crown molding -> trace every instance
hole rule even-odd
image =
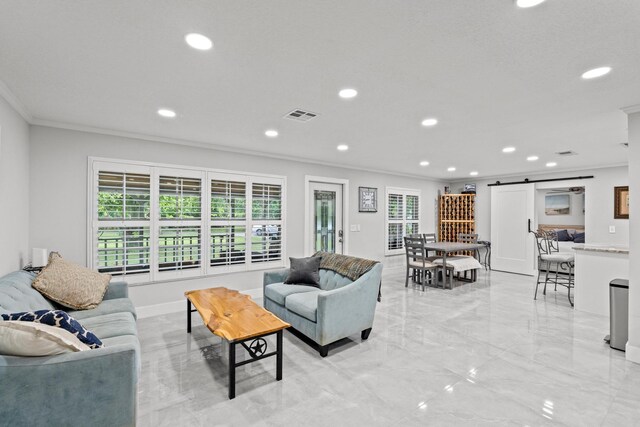
[[[636,105],[629,106],[621,108],[622,111],[627,114],[632,114],[640,112],[640,104],[636,104]]]
[[[543,171],[525,172],[521,172],[509,174],[493,175],[480,177],[470,177],[470,179],[457,179],[449,183],[453,184],[457,184],[471,181],[475,178],[476,181],[499,180],[510,178],[526,178],[530,176],[553,175],[560,173],[570,173],[583,171],[596,170],[620,167],[628,167],[629,163],[614,163],[612,164],[572,168],[549,170]]]
[[[95,127],[77,124],[46,120],[35,118],[30,121],[30,125],[61,129],[127,138],[155,142],[179,145],[232,153],[257,156],[262,157],[337,168],[350,170],[354,170],[386,175],[431,181],[440,184],[448,183],[446,179],[431,177],[423,175],[402,173],[382,169],[370,168],[316,160],[305,158],[271,153],[262,151],[243,148],[238,148],[209,142],[185,140],[146,134]]]
[[[24,105],[15,95],[10,89],[4,82],[5,81],[0,80],[0,96],[8,102],[14,110],[18,112],[25,121],[30,124],[32,123],[34,119],[32,115]]]

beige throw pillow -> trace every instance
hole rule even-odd
[[[54,355],[71,352],[90,350],[89,346],[83,343],[75,336],[71,333],[63,329],[41,323],[17,321],[0,321],[0,354],[4,355],[21,356],[45,356]]]
[[[99,273],[65,260],[57,252],[51,252],[48,265],[43,269],[32,283],[32,287],[48,298],[64,306],[79,310],[95,308],[101,303],[112,275]]]

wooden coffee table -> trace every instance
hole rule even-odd
[[[229,342],[229,399],[233,399],[235,395],[235,369],[240,366],[276,355],[276,380],[280,381],[282,377],[283,343],[282,337],[283,329],[291,326],[252,301],[250,296],[222,287],[208,289],[188,291],[184,293],[187,299],[187,332],[191,334],[191,313],[197,311],[210,331]],[[277,350],[266,354],[267,345],[264,337],[277,334]],[[236,363],[236,347],[239,343],[250,355],[251,359]]]

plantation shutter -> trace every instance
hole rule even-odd
[[[98,171],[98,183],[95,203],[97,219],[97,224],[94,228],[96,245],[94,262],[98,271],[117,276],[122,276],[146,273],[150,273],[150,174],[103,171]]]
[[[388,223],[387,246],[387,250],[395,250],[403,248],[403,213],[404,209],[403,198],[402,194],[389,193],[388,198],[387,208],[388,218]]]
[[[419,192],[415,190],[408,190],[387,188],[386,234],[386,244],[385,253],[390,254],[401,253],[404,246],[404,237],[413,234],[420,234],[420,199]]]
[[[210,245],[210,266],[224,266],[245,264],[247,247],[246,243],[247,237],[246,193],[247,187],[246,182],[217,179],[211,179],[211,210]]]
[[[202,226],[201,222],[202,198],[202,182],[201,178],[164,175],[159,175],[159,209],[160,225],[158,233],[158,272],[180,271],[200,268],[202,264]]]
[[[251,262],[256,263],[282,260],[282,186],[278,184],[260,183],[253,183],[251,192],[252,204],[251,253]]]

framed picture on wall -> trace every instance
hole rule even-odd
[[[377,212],[377,188],[365,187],[359,187],[359,212]]]
[[[545,215],[570,215],[570,194],[553,194],[551,195],[545,195]]]
[[[618,187],[614,187],[614,219],[629,219],[629,186],[620,186]]]

